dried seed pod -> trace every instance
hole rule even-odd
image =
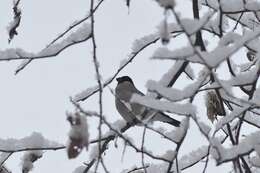
[[[255,58],[256,54],[254,52],[250,51],[248,51],[246,55],[249,61],[253,61]]]
[[[206,100],[207,113],[208,119],[209,119],[213,122],[216,116],[219,115],[224,115],[224,113],[222,109],[220,101],[217,96],[215,92],[216,91],[209,91],[208,93],[207,91]]]
[[[83,139],[71,138],[70,137],[70,141],[67,147],[67,152],[69,160],[70,159],[75,158],[79,155],[81,151],[84,147]]]
[[[80,114],[81,113],[75,112],[77,113],[68,113],[67,115],[67,119],[69,122],[71,126],[71,129],[70,129],[68,142],[67,149],[68,158],[70,159],[75,158],[80,154],[84,147],[87,149],[88,149],[89,140],[89,136],[88,129],[87,120],[85,116]]]

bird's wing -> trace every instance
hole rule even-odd
[[[162,112],[157,112],[153,117],[152,119],[155,121],[159,121],[170,124],[176,127],[179,127],[180,125],[180,121],[176,120],[177,119],[172,118],[168,115]]]
[[[123,100],[120,100],[127,109],[131,112],[133,111],[132,106],[130,103]]]
[[[136,116],[131,110],[132,109],[130,104],[126,102],[119,99],[116,99],[116,106],[118,111],[121,115],[127,122],[131,124],[135,122],[139,122],[140,121]]]
[[[133,114],[137,116],[138,119],[142,119],[142,117],[143,113],[148,109],[144,106],[136,103],[131,103],[131,105],[130,103]]]

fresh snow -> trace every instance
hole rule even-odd
[[[169,112],[181,115],[192,115],[196,113],[196,107],[193,105],[189,103],[181,104],[164,101],[157,100],[147,96],[142,96],[135,94],[134,94],[131,99],[131,102],[140,104],[153,109],[158,110],[165,112]]]
[[[10,152],[19,150],[23,150],[29,148],[47,148],[58,147],[62,147],[63,145],[53,141],[51,141],[43,137],[40,133],[34,132],[29,136],[21,139],[0,139],[0,150],[4,150]]]

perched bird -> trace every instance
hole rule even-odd
[[[159,121],[170,124],[176,127],[180,127],[180,123],[179,121],[174,119],[167,115],[162,112],[150,109],[144,106],[137,103],[131,103],[130,100],[133,94],[145,95],[137,89],[134,84],[132,80],[129,76],[123,76],[116,78],[116,79],[118,83],[115,90],[115,102],[117,110],[120,114],[127,122],[127,123],[134,124],[140,124],[142,120],[157,121]]]

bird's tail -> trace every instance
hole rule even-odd
[[[176,127],[179,127],[180,125],[180,121],[177,120],[172,118],[169,116],[161,112],[157,114],[156,115],[153,119],[159,121],[166,123],[167,123]]]

